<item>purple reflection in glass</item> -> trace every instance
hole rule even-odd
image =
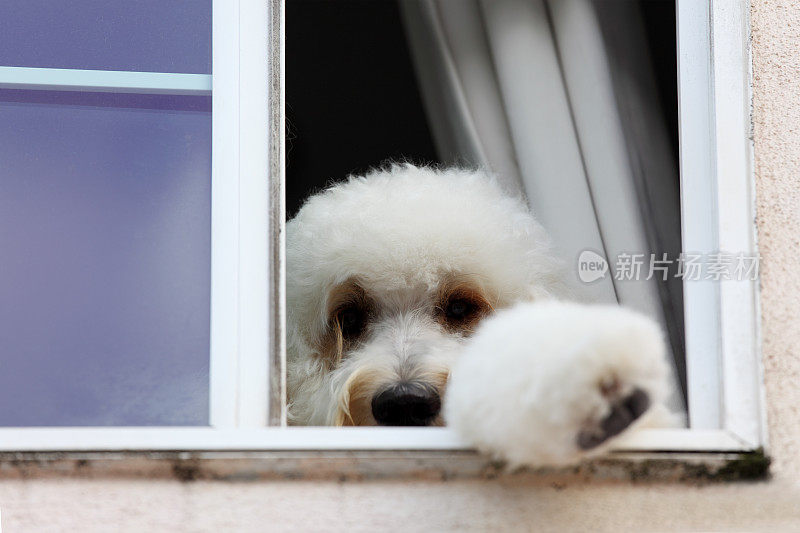
[[[85,425],[204,425],[208,422],[210,242],[210,178],[211,130],[210,97],[191,97],[0,91],[0,426]]]
[[[211,0],[72,0],[68,1],[46,0],[1,0],[0,5],[0,65],[9,66],[211,74]]]

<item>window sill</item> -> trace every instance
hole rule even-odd
[[[501,464],[473,451],[339,451],[317,452],[306,451],[170,452],[0,452],[0,479],[29,479],[62,478],[100,479],[107,478],[178,480],[184,482],[200,480],[211,481],[250,481],[317,480],[358,481],[383,479],[445,481],[461,479],[510,479],[559,488],[575,483],[610,482],[672,482],[698,484],[717,482],[763,480],[768,478],[770,460],[760,451],[740,453],[615,452],[574,467],[508,470]]]
[[[578,467],[510,470],[501,464],[468,448],[448,428],[314,428],[310,427],[232,428],[188,427],[168,428],[149,427],[141,428],[0,428],[0,478],[78,477],[83,478],[123,477],[190,480],[239,480],[243,481],[305,479],[359,480],[368,479],[486,479],[506,477],[559,486],[569,482],[590,482],[595,480],[697,482],[763,479],[768,476],[769,460],[758,447],[725,430],[641,429],[619,440],[615,450],[606,456],[585,462]]]
[[[692,481],[759,479],[768,475],[769,459],[727,431],[715,431],[642,429],[618,441],[616,451],[576,467],[510,471],[501,464],[471,450],[446,428],[271,428],[249,429],[173,428],[0,428],[0,478],[54,477],[126,477],[195,480],[372,479],[398,478],[439,479],[514,477],[559,485],[567,482],[599,480],[637,481],[645,480]]]

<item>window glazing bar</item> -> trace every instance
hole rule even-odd
[[[113,71],[16,67],[2,66],[0,70],[0,88],[7,89],[50,90],[102,92],[152,94],[195,95],[211,95],[211,75],[201,74]]]

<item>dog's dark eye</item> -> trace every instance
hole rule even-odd
[[[345,338],[353,338],[359,335],[363,331],[365,320],[365,316],[363,311],[357,308],[351,307],[340,310],[337,314],[338,322],[341,328],[342,334]]]
[[[475,310],[475,306],[467,300],[463,299],[453,299],[448,302],[445,311],[447,318],[453,320],[464,320],[470,317]]]

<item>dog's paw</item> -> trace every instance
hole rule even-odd
[[[618,436],[641,423],[653,406],[662,404],[669,390],[669,373],[661,331],[649,318],[619,307],[582,305],[562,302],[545,302],[533,304],[522,304],[497,314],[482,325],[452,370],[445,402],[446,421],[472,444],[513,464],[550,465],[575,463],[588,454],[600,453]]]
[[[590,450],[604,443],[609,439],[618,435],[628,428],[641,416],[648,410],[651,404],[649,394],[640,388],[635,388],[627,395],[615,394],[610,391],[604,395],[609,403],[611,412],[602,419],[589,419],[577,435],[577,443],[579,448],[583,450]]]

